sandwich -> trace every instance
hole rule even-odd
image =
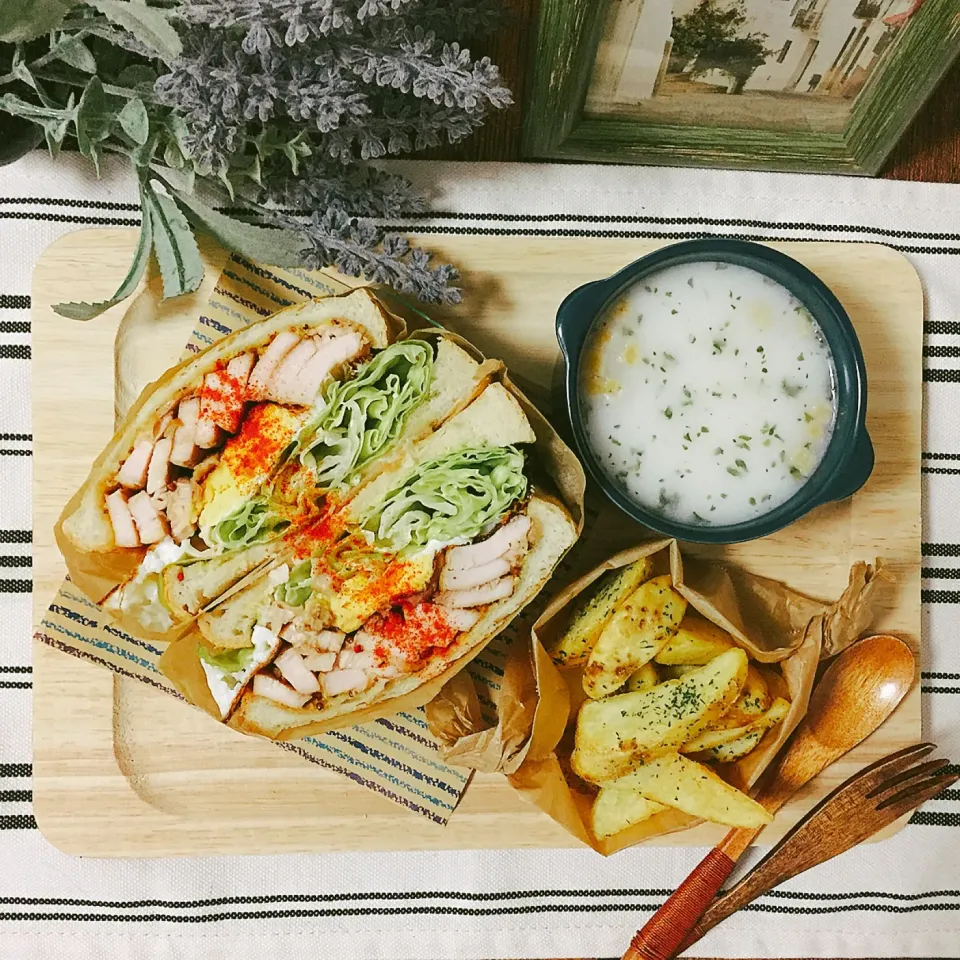
[[[192,673],[193,683],[183,692],[239,731],[279,740],[300,737],[398,709],[393,705],[462,667],[535,596],[578,534],[566,508],[531,480],[530,450],[536,436],[517,398],[500,382],[491,382],[462,410],[406,450],[346,503],[333,503],[316,520],[281,537],[277,565],[246,582],[244,588],[200,615],[189,633],[170,648],[160,665],[175,680]],[[195,657],[192,671],[183,664]]]
[[[57,532],[76,584],[133,631],[160,640],[174,640],[201,610],[270,560],[269,544],[289,528],[308,519],[326,501],[344,500],[384,466],[393,452],[433,429],[483,386],[480,365],[453,341],[394,340],[397,325],[368,290],[361,289],[344,296],[298,305],[225,338],[200,355],[181,364],[144,392],[63,514]]]

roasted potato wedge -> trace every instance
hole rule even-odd
[[[764,737],[765,731],[761,730],[753,730],[739,738],[720,745],[706,751],[692,755],[692,759],[702,762],[717,763],[725,763],[734,762],[748,755],[758,746]]]
[[[606,791],[627,791],[703,819],[733,827],[756,828],[770,823],[773,818],[769,812],[745,794],[728,784],[708,767],[675,753],[670,753],[650,761],[624,777],[603,786],[596,802],[600,803]],[[616,799],[606,801],[605,806],[616,807]]]
[[[598,839],[606,838],[647,819],[667,809],[665,805],[645,798],[630,788],[618,789],[616,785],[621,781],[613,781],[601,788],[591,809],[591,829]]]
[[[770,708],[772,700],[766,680],[752,662],[748,667],[747,678],[739,696],[721,722],[716,726],[727,727],[743,726],[763,716],[766,711]]]
[[[700,669],[702,665],[692,664],[677,664],[675,665],[657,665],[657,671],[663,680],[680,679],[690,673]]]
[[[644,692],[626,693],[599,701],[589,701],[583,704],[578,716],[572,767],[581,778],[598,783],[626,775],[647,758],[678,750],[683,744],[722,717],[736,699],[745,681],[748,663],[746,652],[736,647],[679,680],[668,681]]]
[[[721,726],[708,728],[686,742],[681,748],[682,753],[690,754],[708,751],[741,738],[758,730],[762,735],[768,729],[781,722],[786,717],[790,707],[789,701],[779,698],[774,701],[766,712],[744,725],[727,727]]]
[[[792,700],[790,692],[785,679],[779,665],[775,664],[758,664],[755,668],[764,680],[767,685],[768,691],[771,697],[775,698],[779,697],[788,700]]]
[[[626,690],[630,692],[641,692],[645,690],[651,689],[661,681],[657,670],[652,662],[648,662],[630,676],[626,685]]]
[[[629,565],[605,574],[584,598],[579,601],[573,611],[568,626],[548,652],[559,667],[574,667],[585,663],[598,637],[623,600],[636,590],[652,573],[652,561],[648,558],[643,558]]]
[[[593,699],[598,699],[615,693],[635,671],[651,660],[673,635],[683,618],[687,605],[686,600],[674,589],[669,574],[648,580],[623,601],[601,632],[587,660],[583,676],[584,691]]]
[[[684,664],[704,664],[737,645],[724,630],[702,617],[688,614],[682,621],[676,633],[655,656],[656,662],[667,665]]]

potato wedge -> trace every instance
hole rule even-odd
[[[578,666],[585,663],[593,646],[601,632],[622,601],[637,589],[639,585],[649,578],[653,564],[649,558],[643,558],[633,563],[604,575],[585,597],[574,608],[568,626],[548,652],[559,667]]]
[[[614,781],[601,788],[591,809],[591,829],[599,840],[613,835],[650,817],[667,809],[665,805],[645,798],[632,789],[619,789],[615,786],[621,781]]]
[[[700,669],[702,665],[692,664],[678,664],[674,665],[657,665],[658,673],[663,680],[680,679],[690,673]]]
[[[704,752],[693,754],[691,758],[700,762],[719,763],[725,763],[734,762],[748,755],[758,746],[764,737],[765,731],[759,730],[754,730],[739,738],[720,745]]]
[[[629,677],[626,686],[626,690],[632,692],[641,692],[645,690],[651,689],[661,681],[657,670],[652,662],[648,662]]]
[[[670,753],[653,760],[601,789],[600,798],[606,790],[635,792],[646,798],[706,820],[733,827],[756,828],[770,823],[773,818],[769,812],[745,794],[728,784],[708,767],[675,753]]]
[[[637,669],[652,659],[674,633],[682,620],[687,606],[686,600],[674,589],[669,574],[649,580],[636,589],[619,607],[602,631],[588,657],[583,676],[584,691],[594,700],[615,693]]]
[[[705,618],[689,614],[682,621],[676,633],[656,655],[655,660],[661,664],[704,664],[736,645],[728,633]]]
[[[745,725],[763,716],[766,711],[770,708],[772,700],[766,681],[755,665],[751,663],[748,668],[747,678],[739,696],[723,719],[716,725],[722,727],[736,727]]]
[[[790,692],[782,672],[778,664],[758,664],[755,668],[762,677],[767,685],[768,691],[771,697],[775,698],[779,697],[788,700],[792,700]]]
[[[574,749],[571,760],[573,768],[582,779],[597,783],[623,776],[638,766],[645,756],[649,758],[673,751],[719,719],[736,699],[745,680],[748,664],[746,652],[736,647],[679,680],[668,681],[644,692],[626,693],[599,701],[589,701],[583,704],[578,715]]]
[[[710,727],[686,742],[681,748],[680,752],[689,754],[707,751],[739,739],[756,731],[763,733],[784,719],[789,711],[790,702],[778,697],[764,714],[744,725],[727,727]]]

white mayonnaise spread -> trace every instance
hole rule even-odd
[[[790,499],[817,467],[829,442],[834,422],[834,367],[829,349],[806,308],[783,286],[751,269],[715,261],[668,267],[628,289],[596,324],[584,348],[580,371],[581,412],[590,447],[606,474],[634,501],[675,521],[721,525],[738,523],[766,513]]]

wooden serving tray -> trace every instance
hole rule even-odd
[[[163,693],[37,642],[34,646],[34,811],[44,836],[65,852],[99,856],[156,856],[211,853],[577,846],[577,841],[520,797],[497,775],[476,775],[448,826],[438,826],[353,783],[265,742],[243,737]],[[866,488],[846,503],[825,506],[771,538],[727,548],[690,548],[693,553],[724,556],[757,573],[780,579],[813,596],[832,598],[840,594],[853,560],[882,558],[896,581],[883,595],[873,629],[898,634],[918,651],[920,636],[920,480],[923,296],[918,276],[905,258],[884,246],[846,243],[775,243],[819,274],[848,309],[863,344],[869,380],[869,427],[878,459]],[[118,286],[137,240],[133,229],[96,229],[65,235],[45,251],[36,267],[33,284],[34,544],[34,618],[38,623],[66,572],[51,533],[56,517],[113,431],[115,362],[145,381],[175,361],[222,265],[222,252],[204,250],[209,267],[201,292],[163,306],[159,318],[132,311],[121,326],[122,306],[87,324],[59,318],[50,307],[61,300],[102,299]],[[490,356],[501,356],[534,397],[549,398],[560,360],[553,329],[555,309],[570,289],[605,275],[661,245],[653,240],[431,236],[423,242],[461,267],[466,275],[465,306],[436,313]],[[920,694],[918,684],[884,727],[789,803],[761,839],[773,843],[811,806],[862,765],[921,739]],[[653,841],[665,845],[710,845],[722,837],[725,828],[705,825]],[[621,540],[593,535],[595,547],[610,552],[641,537],[619,518],[614,523]]]

